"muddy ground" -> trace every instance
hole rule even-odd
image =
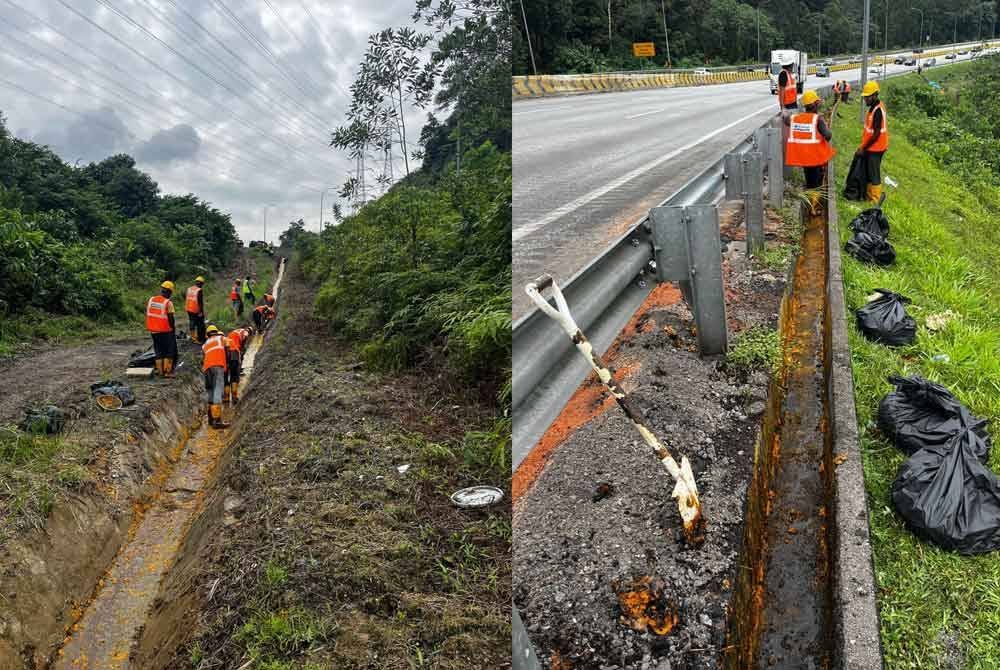
[[[691,314],[682,301],[662,301],[637,319],[642,325],[613,347],[613,364],[626,371],[623,386],[635,396],[647,422],[673,453],[691,459],[709,529],[702,548],[684,547],[676,504],[671,500],[672,480],[619,410],[599,397],[590,403],[594,416],[551,453],[544,471],[515,503],[515,600],[545,668],[655,669],[717,668],[726,642],[727,611],[736,579],[743,529],[745,499],[753,463],[754,445],[765,408],[770,374],[765,365],[755,370],[737,370],[720,360],[700,359],[695,351]],[[723,225],[727,306],[731,334],[756,326],[776,327],[786,279],[781,272],[752,265],[745,257],[741,231]],[[675,625],[664,635],[636,631],[624,622],[616,590],[644,575],[663,582],[658,601],[678,616]],[[772,216],[767,227],[772,235],[782,233]]]
[[[489,410],[480,401],[459,395],[445,371],[431,367],[427,374],[377,374],[364,371],[356,356],[311,315],[314,293],[292,264],[284,279],[279,324],[257,361],[255,373],[232,430],[235,438],[209,504],[164,591],[134,659],[138,667],[207,668],[262,667],[273,668],[501,668],[510,666],[510,511],[506,502],[487,511],[461,511],[447,497],[458,488],[483,483],[506,487],[491,468],[463,455],[462,435],[490,422]],[[163,648],[176,650],[164,658]]]

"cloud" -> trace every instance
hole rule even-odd
[[[107,106],[86,111],[75,117],[68,123],[48,126],[39,131],[33,138],[36,142],[50,146],[69,162],[75,162],[78,157],[84,162],[98,161],[111,155],[128,150],[133,136],[115,110]]]
[[[162,163],[194,159],[201,145],[201,140],[196,129],[190,125],[181,123],[176,125],[171,128],[158,131],[148,140],[139,144],[134,150],[134,156],[139,162]]]

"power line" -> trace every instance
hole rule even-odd
[[[264,0],[265,3],[271,11],[277,18],[282,27],[285,31],[299,46],[303,52],[308,52],[308,50],[296,34],[290,28],[287,23],[271,2],[270,0]],[[311,77],[307,73],[303,72],[303,76],[310,81],[310,85],[314,83]]]
[[[71,6],[64,0],[56,0],[62,5],[79,17],[154,67],[165,74],[180,85],[194,93],[200,95],[186,82],[182,80],[165,68],[123,41],[102,26],[81,13]],[[263,137],[268,137],[269,133],[253,123],[244,119],[236,114],[230,109],[223,109],[234,119],[260,133]],[[302,151],[277,138],[273,138],[275,142],[281,144],[290,151],[304,155]],[[208,99],[215,105],[222,108],[222,105],[213,99]],[[310,160],[319,160],[315,157],[305,156]]]

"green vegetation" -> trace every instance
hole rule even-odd
[[[656,55],[647,66],[663,67],[668,61],[664,29],[669,34],[669,50],[673,67],[690,67],[757,62],[758,45],[761,60],[767,60],[770,50],[785,48],[803,50],[814,57],[821,42],[822,55],[861,53],[863,0],[771,0],[766,2],[731,0],[671,0],[661,3],[642,0],[588,0],[573,2],[565,0],[541,0],[515,5],[514,36],[514,75],[532,74],[530,55],[524,29],[527,22],[538,75],[641,68],[640,60],[631,55],[632,42],[655,42]],[[920,25],[936,44],[951,40],[954,34],[960,42],[988,38],[998,9],[995,3],[969,1],[943,3],[932,0],[913,0],[905,4],[888,3],[888,44],[890,48],[910,48],[919,41]],[[872,49],[885,50],[887,0],[871,2]]]
[[[755,370],[766,369],[770,370],[772,374],[777,371],[781,357],[779,335],[777,330],[757,326],[749,329],[738,336],[726,355],[726,364],[736,370],[749,373]]]
[[[965,173],[964,160],[952,151],[925,151],[927,129],[940,121],[974,134],[977,142],[996,142],[997,135],[983,132],[999,112],[993,108],[947,110],[940,103],[960,94],[972,100],[983,99],[983,88],[996,86],[997,62],[977,64],[963,73],[956,66],[955,83],[943,93],[919,91],[928,84],[912,76],[885,85],[892,137],[882,170],[900,185],[889,189],[884,209],[892,226],[890,238],[898,253],[896,265],[885,269],[864,266],[845,256],[844,273],[848,309],[860,307],[874,287],[886,287],[912,298],[908,310],[919,323],[915,344],[894,350],[865,340],[851,323],[850,334],[855,389],[869,507],[885,659],[887,669],[959,667],[983,670],[1000,667],[1000,555],[962,557],[918,540],[903,524],[890,501],[890,487],[904,458],[874,427],[878,402],[890,389],[886,376],[918,374],[945,385],[977,415],[989,419],[994,445],[1000,437],[1000,303],[997,298],[1000,281],[1000,231],[996,227],[997,173]],[[842,110],[845,120],[835,130],[838,175],[845,175],[852,153],[860,141],[857,102]],[[839,200],[842,242],[847,238],[847,224],[865,205]],[[927,327],[928,317],[950,311],[956,315],[937,331]],[[1000,453],[994,448],[989,465],[1000,472]],[[984,164],[993,159],[977,154]],[[961,120],[968,112],[971,125]]]
[[[52,339],[106,332],[112,325],[140,320],[146,298],[163,279],[175,279],[183,284],[192,277],[225,268],[236,255],[240,245],[229,217],[192,195],[160,195],[156,182],[136,168],[133,158],[121,154],[78,168],[68,165],[49,149],[10,135],[0,114],[0,256],[4,261],[0,266],[0,355],[10,355],[18,343],[38,338]],[[139,299],[129,287],[141,287]]]

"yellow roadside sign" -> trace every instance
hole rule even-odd
[[[651,57],[655,56],[655,47],[654,43],[648,42],[644,42],[642,43],[632,43],[633,53],[635,57]]]

